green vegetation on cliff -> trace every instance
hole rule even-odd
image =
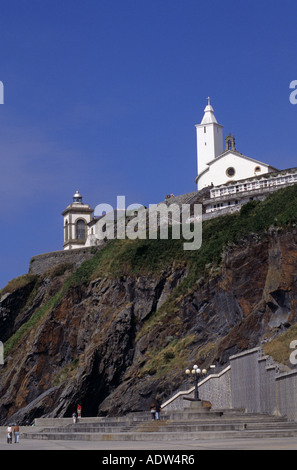
[[[32,282],[36,281],[37,277],[38,276],[30,274],[26,274],[18,277],[9,281],[7,285],[2,289],[0,291],[0,298],[4,295],[8,293],[11,293],[20,288],[24,287]]]
[[[177,267],[182,266],[187,268],[188,273],[179,286],[163,305],[158,315],[174,316],[176,299],[192,289],[200,278],[219,267],[222,257],[224,247],[234,244],[252,234],[263,235],[270,227],[279,227],[294,226],[297,222],[297,185],[277,191],[262,202],[252,201],[243,206],[240,212],[216,218],[203,223],[202,247],[196,251],[183,251],[184,240],[163,240],[159,239],[155,240],[116,240],[108,242],[104,248],[96,253],[91,259],[85,262],[67,278],[62,288],[45,304],[40,307],[33,315],[8,341],[6,345],[7,354],[17,342],[19,342],[24,334],[33,327],[52,309],[56,306],[70,288],[89,282],[99,277],[112,277],[135,276],[155,273],[156,276],[168,266],[173,265]],[[12,281],[1,291],[2,295],[15,289],[27,282],[32,281],[32,276],[26,275]],[[157,316],[150,319],[145,328],[157,319]],[[61,271],[55,270],[57,277]]]
[[[297,224],[297,185],[277,191],[262,202],[251,201],[243,206],[240,212],[215,218],[203,223],[202,247],[198,250],[188,251],[183,250],[184,239],[176,240],[169,239],[165,240],[160,239],[154,240],[147,239],[143,240],[118,240],[110,241],[103,250],[99,251],[91,260],[87,261],[77,270],[68,282],[74,285],[83,282],[87,282],[100,276],[113,276],[134,275],[149,273],[158,273],[172,263],[180,264],[189,263],[194,266],[196,274],[202,274],[207,266],[211,265],[215,268],[220,263],[224,247],[243,239],[252,233],[261,234],[271,227],[282,227]]]

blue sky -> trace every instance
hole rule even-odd
[[[196,162],[196,146],[195,125],[201,121],[207,96],[211,97],[217,120],[224,126],[224,135],[230,132],[235,135],[238,151],[279,168],[297,167],[297,106],[289,102],[289,83],[297,78],[297,0],[213,0],[208,2],[195,0],[0,0],[0,80],[4,83],[5,101],[0,107],[0,196],[1,200],[0,289],[10,280],[28,271],[30,258],[37,254],[62,249],[63,236],[61,211],[69,204],[76,189],[83,193],[84,201],[94,207],[102,202],[115,206],[117,195],[125,195],[127,204],[136,202],[146,205],[162,201],[167,193],[181,194],[195,190]]]

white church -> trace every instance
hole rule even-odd
[[[173,197],[175,196],[166,197],[166,204],[177,203],[191,203],[200,202],[203,206],[203,220],[239,210],[243,204],[252,200],[263,200],[268,194],[283,187],[297,183],[297,168],[285,170],[279,170],[266,163],[261,162],[238,152],[235,146],[235,138],[229,134],[223,139],[223,126],[217,122],[213,108],[208,97],[208,103],[204,110],[204,114],[201,123],[196,125],[197,151],[197,176],[195,180],[197,191],[183,196]],[[93,246],[99,243],[95,235],[94,227],[98,219],[94,218],[92,209],[88,204],[84,204],[78,189],[73,197],[73,201],[63,212],[64,242],[63,246],[64,250]]]
[[[197,161],[198,175],[195,180],[198,191],[209,186],[215,186],[260,175],[278,170],[267,164],[241,154],[236,150],[234,136],[228,135],[225,140],[225,148],[223,148],[223,126],[218,123],[215,117],[213,108],[210,103],[210,98],[208,98],[208,104],[205,108],[204,113],[201,123],[196,125],[197,141]]]

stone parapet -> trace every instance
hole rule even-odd
[[[71,264],[77,267],[85,261],[93,257],[96,252],[101,249],[104,245],[96,247],[87,247],[70,250],[58,251],[37,255],[31,258],[29,270],[29,274],[34,274],[41,275],[50,269],[59,265],[66,263]]]

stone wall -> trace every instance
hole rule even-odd
[[[276,378],[275,396],[276,404],[276,409],[281,416],[286,415],[289,419],[293,421],[297,421],[297,371],[291,371],[293,372],[283,374],[279,374]]]
[[[258,353],[258,349],[249,351],[230,357],[231,373],[232,406],[234,408],[244,408],[252,412],[261,412],[260,389],[260,384],[261,380],[260,373],[260,369],[258,361],[259,354]]]
[[[297,370],[293,370],[286,372],[281,371],[280,365],[274,362],[271,357],[264,355],[262,348],[256,348],[239,355],[234,356],[230,358],[232,383],[232,406],[245,408],[247,412],[257,412],[280,416],[287,416],[289,420],[297,421]]]
[[[227,368],[222,371],[218,374],[213,374],[201,381],[199,385],[199,397],[203,400],[211,402],[213,408],[218,409],[228,409],[232,408],[231,381],[231,369],[229,365]]]
[[[67,263],[72,264],[77,267],[83,262],[92,257],[102,246],[96,247],[88,247],[70,250],[59,251],[53,252],[37,255],[31,258],[30,262],[29,273],[34,274],[40,275],[52,268],[61,264]]]
[[[199,383],[199,395],[200,399],[211,403],[213,409],[232,409],[231,379],[231,367],[229,366],[218,374],[211,374],[200,382]],[[194,398],[194,386],[185,391],[180,391],[163,403],[161,408],[168,410],[176,410],[186,408],[190,405],[190,401],[185,401],[183,397]]]
[[[166,411],[178,410],[182,409],[187,408],[189,407],[191,402],[183,399],[186,397],[187,398],[188,397],[192,398],[193,397],[194,387],[191,387],[189,390],[185,391],[180,391],[176,394],[167,400],[162,405],[162,409],[166,409]]]
[[[270,356],[266,356],[261,348],[256,348],[230,357],[230,365],[218,374],[211,374],[199,383],[199,396],[201,400],[210,401],[214,410],[223,409],[243,409],[248,413],[259,413],[280,416],[285,416],[292,421],[297,421],[297,369],[286,372],[281,371],[280,365],[274,362]],[[166,409],[173,409],[182,408],[184,403],[180,392],[176,396],[176,401],[174,404],[174,397],[169,401],[164,403]],[[186,395],[193,397],[193,387]]]

